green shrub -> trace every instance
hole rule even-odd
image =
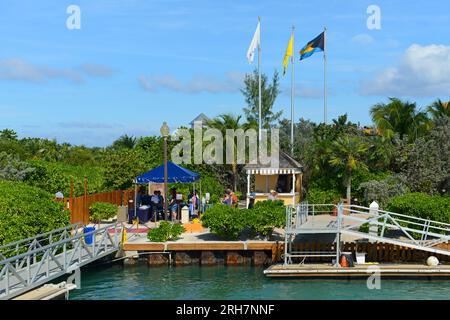
[[[206,211],[202,216],[202,224],[206,227],[210,228],[211,232],[212,232],[223,238],[232,240],[236,240],[245,226],[244,221],[245,221],[244,212],[246,211],[233,208],[227,205],[221,204],[216,204],[211,208]]]
[[[275,227],[285,227],[286,218],[285,207],[282,201],[264,201],[256,203],[253,209],[248,209],[242,210],[244,214],[245,220],[245,226],[249,227],[254,234],[258,234],[269,238],[272,234]]]
[[[70,221],[70,216],[69,211],[63,211],[63,202],[54,202],[53,195],[35,187],[29,186],[21,182],[0,181],[0,245],[26,238],[58,228],[68,225]]]
[[[308,190],[308,191],[306,199],[307,199],[308,203],[313,204],[336,204],[340,201],[341,195],[338,191],[333,189],[329,190],[324,190],[316,188],[312,188]]]
[[[306,198],[309,204],[337,204],[341,198],[341,194],[337,190],[333,189],[328,190],[324,190],[313,187],[309,189]],[[324,212],[320,213],[332,212],[334,206],[322,206],[317,209]]]
[[[370,230],[370,223],[363,223],[359,228],[359,232],[367,233],[368,234]],[[383,226],[379,225],[377,227],[377,235],[379,236],[381,235],[382,227]],[[378,221],[382,223],[384,219],[379,219]]]
[[[369,233],[370,224],[369,223],[366,223],[362,224],[359,228],[359,232],[368,233]]]
[[[103,220],[107,220],[113,218],[117,213],[117,206],[113,204],[100,202],[97,202],[92,204],[89,208],[89,220],[95,223],[99,223]]]
[[[147,237],[150,241],[155,242],[160,242],[173,241],[177,239],[185,230],[182,224],[176,224],[169,222],[165,221],[161,221],[158,228],[150,229],[148,232]]]
[[[285,208],[282,201],[264,201],[256,203],[253,209],[245,209],[241,210],[222,204],[218,204],[207,210],[202,216],[202,222],[204,226],[210,228],[212,232],[225,239],[236,240],[245,229],[249,229],[252,235],[260,235],[266,237],[270,237],[275,227],[285,227]]]
[[[48,162],[37,160],[34,161],[29,161],[34,171],[27,176],[25,180],[28,184],[38,187],[52,194],[61,191],[68,198],[70,194],[70,180],[73,176],[74,184],[74,196],[76,197],[84,194],[84,177],[87,177],[88,185],[88,194],[96,193],[106,191],[106,190],[103,186],[103,176],[101,168],[90,166],[74,166],[62,163]]]
[[[437,221],[446,223],[450,223],[450,197],[444,196],[432,196],[422,193],[410,193],[405,195],[392,198],[387,206],[387,210],[393,212]]]

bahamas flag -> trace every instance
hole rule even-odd
[[[300,50],[300,60],[302,60],[309,57],[316,52],[320,51],[324,51],[325,43],[325,39],[324,32],[321,33],[321,34],[311,41],[304,47]]]

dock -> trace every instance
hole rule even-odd
[[[404,278],[445,279],[450,279],[450,265],[440,265],[432,267],[422,264],[363,264],[352,267],[345,268],[341,267],[336,267],[331,264],[277,264],[271,266],[264,271],[265,276],[272,278],[291,278],[314,279],[332,278],[349,279],[366,279],[377,271],[382,278]]]
[[[197,250],[201,251],[205,250],[212,251],[239,251],[254,250],[269,251],[276,250],[277,242],[273,241],[201,241],[203,242],[195,241],[188,241],[184,242],[168,242],[162,243],[146,242],[140,243],[138,242],[124,243],[123,246],[124,251],[150,251],[154,252],[165,251],[188,251]]]
[[[67,284],[64,282],[59,284],[47,284],[41,287],[28,292],[22,295],[16,297],[12,300],[67,300],[70,290],[76,289],[76,285],[72,284]]]

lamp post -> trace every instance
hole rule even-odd
[[[164,140],[164,220],[167,220],[168,203],[167,194],[168,194],[167,189],[168,172],[167,161],[167,139],[170,133],[170,129],[166,122],[164,122],[160,129],[161,134]]]

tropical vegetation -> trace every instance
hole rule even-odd
[[[165,221],[161,221],[159,226],[157,228],[149,229],[147,237],[151,242],[160,242],[173,241],[179,238],[179,237],[185,230],[183,225],[169,222]]]
[[[301,118],[294,122],[294,143],[292,156],[303,165],[303,198],[311,202],[337,202],[344,198],[367,205],[375,199],[383,207],[393,208],[393,199],[408,195],[412,192],[425,202],[447,200],[450,194],[450,113],[449,102],[437,99],[428,106],[419,106],[414,102],[392,97],[386,101],[375,104],[371,109],[372,124],[365,126],[352,122],[345,113],[328,123],[317,123]],[[2,129],[0,133],[0,201],[0,243],[31,235],[68,222],[68,212],[61,209],[61,204],[53,201],[53,196],[57,191],[69,196],[73,182],[75,196],[83,196],[86,182],[88,194],[118,189],[127,189],[133,187],[133,177],[163,163],[163,139],[159,136],[134,137],[124,134],[107,147],[89,147],[60,143],[55,140],[30,137],[21,138],[13,129]],[[258,225],[246,218],[257,212],[238,211],[218,205],[202,218],[217,234],[230,238],[237,238],[245,228],[262,236],[270,236],[270,230],[280,225],[281,209],[275,217],[266,216],[254,218]],[[208,164],[185,164],[187,168],[200,173],[203,181],[195,188],[210,193],[213,202],[217,202],[227,187],[245,195],[247,181],[243,166],[234,159],[230,165]],[[207,124],[223,133],[227,129],[245,129],[258,127],[258,92],[257,71],[245,76],[242,91],[245,104],[242,115],[220,114]],[[270,81],[266,75],[262,75],[262,91],[263,129],[276,128],[280,129],[280,148],[284,151],[291,154],[290,135],[291,120],[281,118],[281,112],[276,110],[276,98],[281,93],[277,71]],[[174,184],[180,191],[187,194],[191,186]],[[168,140],[169,155],[179,141]],[[234,139],[232,146],[236,151],[238,141]],[[261,206],[258,210],[267,211],[265,205]],[[24,212],[31,213],[24,218]]]
[[[263,201],[255,204],[254,208],[250,209],[243,209],[233,208],[227,205],[221,204],[216,205],[206,211],[201,218],[204,226],[210,228],[210,231],[222,238],[230,240],[235,240],[241,237],[252,237],[260,236],[266,238],[270,238],[275,228],[281,228],[285,226],[286,217],[285,208],[282,201]]]

